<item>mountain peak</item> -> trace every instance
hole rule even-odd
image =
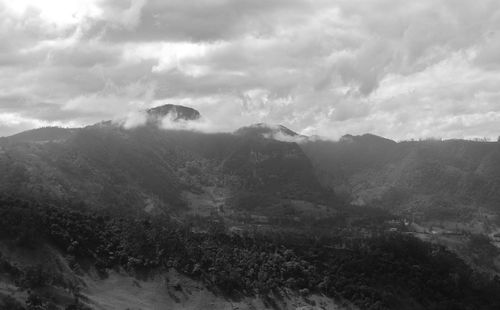
[[[365,143],[389,143],[391,144],[396,143],[395,141],[379,136],[373,134],[369,134],[357,135],[346,134],[340,138],[340,142],[350,143],[355,142],[367,144]]]
[[[294,140],[300,140],[308,138],[301,135],[286,127],[282,125],[277,124],[257,123],[252,125],[243,127],[235,131],[235,134],[240,135],[247,136],[260,137],[277,140],[289,142],[297,142]]]
[[[148,117],[154,121],[156,121],[168,116],[170,116],[173,121],[188,121],[197,120],[201,117],[200,112],[192,108],[180,105],[167,104],[165,105],[159,106],[146,110]]]

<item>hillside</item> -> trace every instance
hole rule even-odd
[[[36,142],[41,143],[55,141],[62,141],[67,139],[73,135],[78,129],[74,128],[47,127],[46,127],[41,128],[25,131],[8,137],[8,139],[4,138],[0,138],[0,139],[7,140],[13,142]]]
[[[346,136],[337,142],[325,141],[310,141],[301,145],[304,151],[311,160],[322,183],[331,188],[341,195],[347,196],[354,204],[375,204],[392,210],[401,211],[409,208],[429,214],[439,208],[455,205],[457,207],[486,208],[495,212],[500,211],[500,194],[497,189],[500,185],[500,143],[467,141],[463,140],[397,142],[371,135],[363,136]],[[430,206],[435,210],[425,210]]]
[[[187,214],[203,215],[207,216],[231,210],[230,214],[239,213],[280,216],[285,211],[275,208],[294,200],[328,204],[333,207],[338,204],[316,179],[311,163],[297,144],[268,139],[264,137],[235,134],[207,134],[195,131],[162,129],[159,123],[162,117],[184,122],[195,121],[200,117],[199,111],[185,107],[167,105],[147,110],[154,122],[131,129],[126,129],[110,122],[104,122],[76,130],[59,128],[50,128],[50,134],[60,139],[48,139],[41,143],[39,138],[49,136],[45,128],[30,131],[6,138],[0,144],[0,169],[4,172],[0,178],[0,188],[5,192],[28,197],[68,201],[91,208],[108,210],[115,209],[139,212],[167,213],[182,217]],[[249,203],[258,203],[251,211],[245,206]],[[205,206],[203,210],[198,207],[201,201]]]
[[[142,309],[184,308],[199,309],[240,307],[244,309],[296,309],[301,306],[310,309],[454,309],[496,309],[500,304],[500,283],[474,271],[455,255],[441,246],[423,242],[411,236],[396,234],[381,234],[370,237],[355,237],[347,231],[317,237],[293,233],[286,234],[274,233],[243,235],[229,233],[220,222],[212,221],[207,232],[199,232],[186,225],[160,215],[147,215],[133,216],[123,213],[108,214],[78,210],[73,207],[0,196],[0,302],[9,309],[81,309],[120,309],[126,304]]]

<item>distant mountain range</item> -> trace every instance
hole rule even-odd
[[[488,208],[497,212],[500,201],[500,143],[478,142],[460,140],[397,142],[370,134],[359,136],[346,135],[336,142],[308,138],[280,125],[257,124],[243,127],[232,133],[208,134],[194,131],[164,130],[157,126],[165,116],[173,121],[194,122],[202,117],[196,109],[175,105],[166,105],[147,110],[148,125],[130,129],[108,122],[82,128],[42,128],[23,132],[0,140],[0,190],[24,195],[76,202],[95,208],[106,208],[153,212],[198,212],[209,214],[214,211],[235,212],[239,211],[276,216],[294,213],[295,201],[324,205],[335,211],[349,206],[375,206],[402,213],[415,212],[423,216],[456,215],[454,210],[465,208]],[[205,205],[207,210],[199,210],[199,204]]]
[[[209,214],[223,210],[252,209],[254,213],[267,214],[266,206],[275,207],[284,201],[292,199],[322,203],[333,202],[333,194],[318,182],[310,162],[298,144],[269,139],[261,135],[269,132],[261,125],[257,126],[255,134],[250,134],[251,129],[240,130],[235,134],[207,134],[191,131],[161,129],[158,125],[162,118],[167,117],[173,121],[192,121],[200,118],[199,112],[190,108],[172,105],[168,105],[146,110],[149,118],[147,125],[128,130],[111,122],[105,122],[79,129],[43,128],[28,131],[0,140],[0,190],[24,196],[41,197],[78,203],[94,208],[104,208],[135,211],[182,213],[195,209],[203,214]],[[284,127],[280,127],[284,135],[298,136]],[[208,210],[199,210],[200,200]],[[258,206],[247,206],[254,203]]]
[[[397,142],[376,136],[367,134],[360,136],[345,135],[339,142],[325,141],[317,141],[301,144],[302,148],[312,162],[322,184],[334,190],[338,195],[345,196],[354,204],[363,205],[375,205],[397,211],[417,212],[444,218],[458,215],[455,211],[462,208],[470,209],[485,208],[496,212],[500,210],[500,144],[496,142],[481,142],[461,140],[435,141],[417,141]]]

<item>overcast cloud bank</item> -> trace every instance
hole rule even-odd
[[[395,139],[434,137],[451,138],[498,137],[500,118],[500,7],[499,1],[429,0],[413,2],[395,0],[349,1],[266,0],[215,1],[158,0],[126,1],[120,0],[14,1],[0,0],[0,136],[35,127],[50,125],[81,126],[107,119],[129,118],[137,111],[168,103],[187,105],[198,109],[207,121],[202,125],[204,130],[230,131],[244,125],[261,122],[282,124],[302,134],[337,138],[345,133],[358,134],[369,132]]]

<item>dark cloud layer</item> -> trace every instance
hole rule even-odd
[[[335,138],[346,133],[358,134],[370,132],[396,139],[404,139],[434,136],[448,138],[497,137],[500,133],[497,125],[500,120],[500,33],[500,2],[492,0],[474,2],[466,0],[426,0],[415,2],[392,0],[309,0],[229,1],[145,0],[133,1],[111,0],[25,0],[13,1],[0,0],[0,136],[43,125],[79,126],[106,119],[123,117],[136,110],[166,103],[186,104],[198,109],[210,120],[203,125],[213,130],[231,130],[244,124],[259,122],[281,123],[305,134],[314,134]]]

